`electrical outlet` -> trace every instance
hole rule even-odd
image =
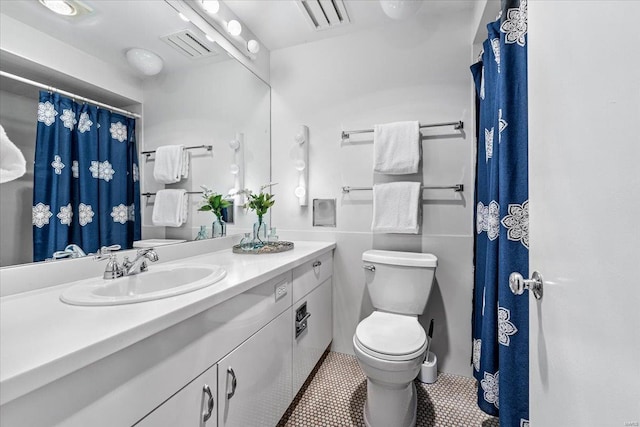
[[[275,293],[275,297],[276,301],[283,297],[287,294],[287,285],[286,283],[282,283],[277,285],[276,286]]]

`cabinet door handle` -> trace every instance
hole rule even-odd
[[[230,366],[226,372],[232,376],[231,387],[231,391],[227,393],[227,399],[231,399],[234,395],[236,391],[237,383],[236,375],[235,375],[234,371]]]
[[[321,261],[317,261],[313,263],[312,266],[314,268],[316,268],[322,265],[322,262]]]
[[[207,422],[211,417],[213,412],[214,406],[214,402],[213,395],[209,386],[209,385],[205,384],[203,387],[203,391],[207,396],[207,411],[203,411],[202,418],[203,422]]]

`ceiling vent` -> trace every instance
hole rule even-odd
[[[201,39],[188,29],[162,37],[161,39],[184,55],[190,58],[195,59],[213,56],[219,53],[213,46],[216,43],[207,41]]]
[[[297,3],[308,23],[316,30],[323,30],[333,28],[350,22],[343,0],[298,0]]]

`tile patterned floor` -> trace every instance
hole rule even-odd
[[[277,427],[323,427],[364,426],[362,412],[366,396],[366,378],[360,369],[354,356],[329,351],[315,369],[279,423]],[[417,427],[499,427],[498,419],[482,412],[476,405],[476,382],[470,378],[440,373],[436,383],[427,385],[416,382],[418,397]]]

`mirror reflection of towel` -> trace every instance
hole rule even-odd
[[[184,145],[166,145],[157,148],[155,155],[154,178],[156,182],[166,184],[179,182],[184,174],[188,172],[188,168],[182,164],[189,158],[185,154]]]
[[[8,182],[19,178],[25,174],[26,170],[26,161],[21,151],[8,137],[5,132],[4,128],[0,124],[0,183]]]
[[[188,196],[185,189],[166,189],[157,191],[152,216],[152,223],[156,226],[164,226],[179,227],[187,222],[188,206]]]

